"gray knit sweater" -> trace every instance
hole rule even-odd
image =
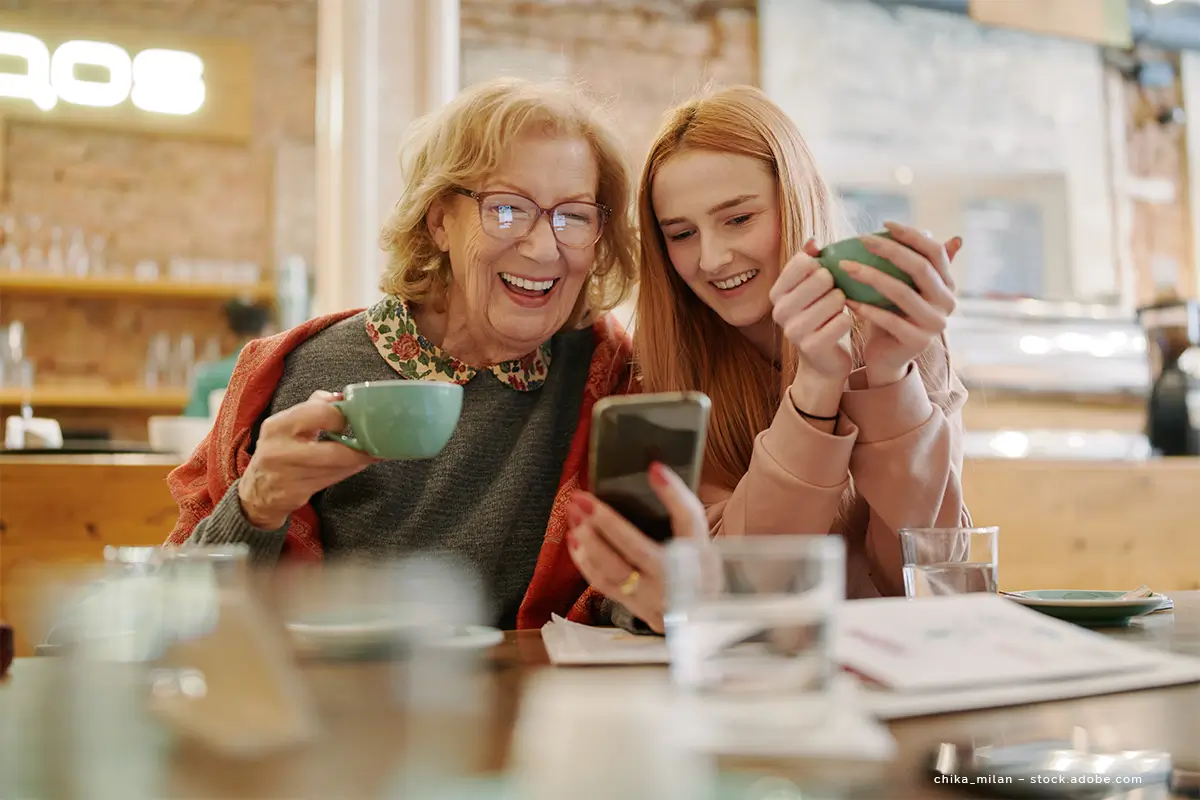
[[[549,373],[541,388],[520,392],[503,383],[491,371],[481,370],[465,384],[462,415],[453,437],[440,455],[428,461],[385,461],[315,495],[312,502],[319,518],[321,541],[327,557],[356,556],[382,561],[420,552],[448,552],[472,566],[485,587],[492,625],[515,628],[516,614],[534,570],[570,443],[576,430],[587,375],[595,343],[589,328],[554,336]],[[269,408],[274,414],[307,399],[315,390],[336,391],[355,382],[397,379],[397,373],[384,361],[366,333],[363,313],[334,325],[297,347],[287,358],[284,372]],[[189,541],[201,544],[248,542],[258,562],[278,559],[288,526],[271,532],[250,526],[241,510],[235,482],[210,516],[198,523]]]

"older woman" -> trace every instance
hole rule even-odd
[[[474,87],[419,125],[407,149],[406,187],[381,237],[391,259],[382,283],[385,297],[370,308],[330,315],[248,346],[240,357],[214,429],[188,462],[169,476],[181,515],[168,543],[248,543],[257,562],[353,555],[382,560],[421,550],[450,551],[472,564],[490,591],[494,624],[505,627],[538,627],[554,612],[588,620],[594,597],[563,548],[565,507],[584,467],[591,405],[603,395],[627,390],[629,347],[625,335],[606,312],[627,296],[635,278],[629,204],[631,181],[617,138],[590,103],[564,88],[501,80]],[[401,378],[454,382],[464,386],[463,410],[455,434],[440,456],[428,461],[378,461],[320,436],[322,430],[342,430],[346,421],[331,402],[348,383]]]

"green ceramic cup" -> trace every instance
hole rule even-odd
[[[848,299],[883,308],[894,309],[894,304],[872,287],[855,280],[841,268],[840,263],[844,261],[853,261],[884,272],[902,281],[910,286],[915,286],[912,277],[889,261],[868,251],[861,239],[853,238],[840,241],[830,245],[821,250],[817,259],[833,276],[836,287],[844,293]],[[882,238],[892,239],[887,231],[873,234]]]
[[[353,436],[327,431],[325,437],[378,458],[400,460],[430,459],[438,455],[449,441],[460,418],[463,390],[459,384],[437,381],[391,380],[348,385],[343,391],[344,399],[333,403],[343,414],[353,432]]]

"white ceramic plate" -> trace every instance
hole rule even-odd
[[[1173,604],[1170,598],[1156,593],[1145,597],[1129,599],[1120,599],[1121,592],[1090,590],[1032,590],[1020,592],[1012,592],[1006,593],[1008,597],[1022,604],[1031,606],[1130,609],[1147,607],[1156,610],[1172,608]]]
[[[1004,594],[1009,599],[1053,617],[1091,627],[1119,626],[1127,624],[1132,618],[1174,607],[1171,598],[1158,594],[1153,594],[1148,597],[1123,600],[1119,591],[1040,590]]]
[[[416,623],[398,618],[363,618],[348,619],[326,618],[290,621],[284,624],[298,652],[309,655],[339,655],[382,650],[428,634],[418,631]],[[448,648],[479,649],[493,646],[503,641],[504,633],[498,629],[481,626],[468,626],[453,629],[444,638],[440,637],[432,641],[435,645]]]
[[[463,628],[456,629],[452,634],[443,640],[435,641],[435,646],[458,649],[483,649],[495,646],[501,643],[505,637],[502,630],[493,627],[479,626],[468,626]]]

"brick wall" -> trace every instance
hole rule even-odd
[[[500,75],[549,78],[569,77],[583,81],[597,96],[610,100],[632,156],[640,160],[666,109],[709,84],[758,83],[756,4],[753,0],[717,0],[701,3],[677,0],[461,0],[462,85]]]
[[[254,137],[249,147],[16,123],[9,125],[7,166],[10,209],[43,214],[60,222],[112,234],[110,258],[127,264],[146,257],[166,262],[172,255],[253,260],[267,266],[271,261],[273,168],[276,147],[293,140],[313,142],[316,75],[316,0],[5,0],[0,9],[76,21],[84,33],[89,21],[180,31],[193,35],[243,38],[253,44]]]
[[[242,38],[253,45],[254,135],[249,144],[216,144],[203,141],[8,122],[5,209],[19,215],[38,214],[44,225],[76,226],[109,236],[108,262],[129,265],[146,258],[164,263],[173,256],[254,261],[271,270],[276,257],[298,252],[311,261],[315,173],[311,159],[315,130],[317,0],[0,0],[0,10],[75,21],[84,34],[90,21],[185,32],[192,35]],[[202,345],[209,336],[225,332],[219,303],[151,300],[101,300],[11,294],[0,299],[0,325],[19,319],[26,325],[29,355],[36,361],[38,384],[136,384],[141,380],[149,336],[161,330],[174,337],[190,331]],[[121,437],[144,438],[143,413],[52,411],[68,424],[109,426]],[[286,203],[275,202],[276,187],[287,192]]]

